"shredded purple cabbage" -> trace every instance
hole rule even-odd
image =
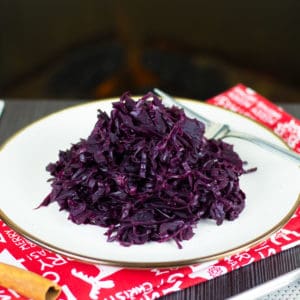
[[[82,139],[68,150],[59,152],[59,158],[57,162],[49,164],[46,169],[52,176],[51,180],[52,192],[43,200],[41,207],[56,201],[61,209],[69,211],[69,219],[77,224],[93,224],[108,228],[106,233],[108,242],[117,241],[122,245],[143,244],[149,241],[165,242],[174,239],[181,249],[181,241],[190,239],[194,234],[193,230],[200,219],[207,218],[214,219],[219,226],[225,220],[235,220],[245,207],[245,195],[239,185],[239,177],[246,172],[243,167],[243,162],[231,145],[220,140],[209,140],[204,137],[205,125],[195,119],[188,118],[182,110],[176,107],[166,108],[155,94],[149,93],[137,101],[133,100],[128,92],[121,96],[120,101],[114,103],[110,115],[99,110],[98,119],[93,130],[87,139]]]

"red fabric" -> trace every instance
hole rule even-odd
[[[138,270],[87,264],[70,259],[43,249],[20,236],[0,220],[0,261],[12,264],[35,272],[58,283],[62,286],[62,292],[59,299],[63,300],[84,299],[105,299],[109,300],[124,299],[154,299],[166,294],[197,284],[216,277],[289,248],[300,244],[300,207],[287,224],[280,231],[273,235],[269,239],[250,249],[223,259],[195,265],[170,269],[160,269]],[[262,96],[241,84],[240,84],[209,100],[208,102],[243,114],[260,122],[282,137],[294,150],[300,152],[300,122]],[[0,287],[0,299],[25,299],[13,291],[5,289]]]

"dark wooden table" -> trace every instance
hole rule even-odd
[[[199,299],[212,300],[225,299],[229,297],[240,293],[244,291],[295,269],[300,268],[300,245],[281,253],[244,267],[240,269],[204,283],[191,287],[179,292],[173,293],[162,298],[166,300],[184,300],[188,299],[193,300]],[[54,100],[7,100],[5,110],[0,122],[0,145],[15,132],[39,118],[58,110],[83,102],[79,100]],[[280,105],[288,112],[300,119],[300,104],[287,104],[280,103]]]

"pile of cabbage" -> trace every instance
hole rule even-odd
[[[131,97],[130,93],[124,93],[118,102],[113,103],[110,114],[99,110],[96,124],[88,137],[71,146],[68,150],[59,152],[59,159],[54,163],[50,163],[46,169],[51,175],[51,191],[40,206],[45,206],[56,201],[61,209],[68,211],[69,219],[77,224],[93,224],[106,228],[107,241],[117,241],[122,245],[143,244],[150,241],[165,242],[173,239],[181,249],[181,241],[191,239],[194,234],[193,230],[200,219],[213,219],[219,226],[225,220],[235,220],[245,207],[245,195],[239,185],[239,177],[245,172],[242,161],[231,145],[220,140],[209,140],[204,137],[205,126],[200,121],[187,117],[182,109],[175,107],[165,107],[162,102],[156,95],[149,93],[136,101]]]

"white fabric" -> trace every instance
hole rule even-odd
[[[273,300],[277,299],[284,300],[299,300],[300,298],[300,280],[298,280],[268,295],[261,298],[259,299],[262,300]]]

